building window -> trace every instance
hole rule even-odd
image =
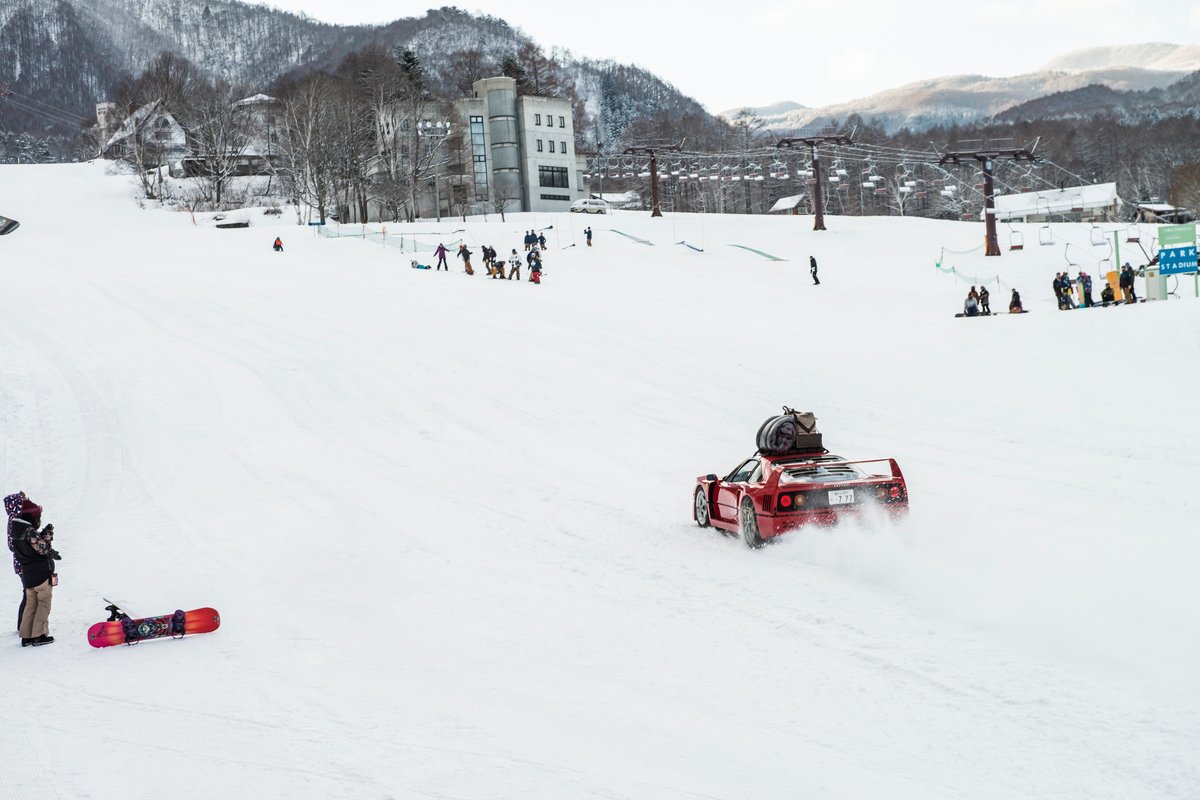
[[[536,149],[539,153],[543,151],[543,140],[539,139],[536,142]]]
[[[535,125],[541,126],[539,125],[543,124],[541,122],[541,114],[535,114]]]
[[[549,151],[550,153],[554,153],[556,152],[555,148],[556,144],[554,140],[550,140],[549,143]]]
[[[559,116],[559,127],[565,128],[565,120],[564,116]]]
[[[542,194],[541,193],[540,198],[544,200],[570,201],[570,197],[566,195]]]
[[[567,145],[565,141],[561,141],[563,142],[560,142],[560,149],[561,153],[565,154],[568,152],[567,147]]]
[[[484,120],[482,116],[470,116],[471,145],[473,158],[475,193],[477,199],[486,200],[488,196],[488,174],[484,130]]]
[[[546,188],[569,188],[568,169],[564,167],[539,166],[539,186]]]

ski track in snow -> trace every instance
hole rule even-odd
[[[1200,796],[1200,645],[1195,638],[1199,436],[1188,414],[1199,391],[1200,301],[1058,314],[1045,299],[1061,248],[956,258],[959,269],[1016,284],[1032,314],[956,321],[966,287],[932,268],[939,251],[974,247],[980,226],[915,219],[830,219],[830,231],[813,234],[808,218],[525,215],[467,223],[467,244],[510,248],[524,228],[552,226],[543,286],[408,269],[412,254],[358,239],[321,240],[285,221],[256,216],[249,230],[217,230],[166,210],[135,207],[130,181],[101,164],[0,168],[0,210],[23,224],[0,243],[0,277],[9,300],[0,333],[0,474],[5,492],[24,488],[45,505],[63,555],[48,648],[0,647],[1,798],[679,798],[1195,798]],[[748,454],[756,426],[783,403],[813,408],[833,452],[856,457],[896,456],[911,485],[910,519],[799,532],[758,553],[688,520],[694,476],[727,471]],[[211,604],[223,613],[214,634],[98,651],[85,644],[86,627],[103,618],[103,595],[142,616]],[[1087,226],[1059,225],[1056,239],[1088,243]],[[791,260],[773,264],[725,243],[749,244]],[[820,260],[822,286],[809,286],[808,254]],[[649,248],[609,232],[614,228],[653,241]],[[586,224],[596,229],[596,248],[581,247]],[[703,255],[673,244],[704,240]]]

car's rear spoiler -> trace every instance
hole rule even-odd
[[[836,465],[851,464],[881,463],[885,462],[889,464],[892,477],[903,481],[904,477],[895,458],[878,458],[876,459],[842,460],[835,461],[789,462],[781,462],[777,465],[783,469],[801,468]]]

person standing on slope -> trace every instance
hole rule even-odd
[[[978,300],[981,314],[991,315],[989,301],[990,303],[990,294],[985,286],[981,286],[979,291]]]
[[[443,243],[440,243],[433,254],[438,258],[436,271],[439,271],[444,268],[448,271],[448,267],[446,259],[448,252]]]
[[[592,247],[592,238],[593,236],[591,227],[590,226],[586,227],[584,233],[586,238],[586,242],[588,247]]]
[[[463,259],[465,271],[469,276],[474,274],[470,259],[472,255],[471,251],[467,248],[465,244],[460,244],[458,256]]]
[[[547,240],[543,233],[538,235],[536,242],[542,251],[546,250],[546,244]]]
[[[818,266],[815,257],[810,255],[810,271],[814,285],[819,285],[820,283],[818,276]]]
[[[23,647],[51,644],[55,639],[48,635],[48,620],[51,608],[52,588],[57,582],[53,562],[60,557],[52,545],[54,533],[52,524],[40,530],[42,508],[20,492],[5,498],[6,510],[15,504],[16,499],[20,498],[17,513],[10,515],[9,524],[13,542],[14,555],[20,564],[22,583],[25,590],[24,610],[21,617],[20,632]]]

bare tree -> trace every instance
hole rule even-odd
[[[514,201],[519,201],[521,197],[521,190],[516,177],[508,172],[497,175],[492,185],[492,191],[490,200],[492,208],[501,215],[501,222],[505,221],[505,212]]]
[[[319,73],[303,79],[286,90],[284,98],[283,127],[282,131],[284,164],[281,176],[292,193],[299,214],[299,206],[302,202],[317,211],[321,225],[325,223],[330,205],[334,198],[334,174],[336,166],[336,120],[330,107],[336,90],[334,79]]]
[[[178,112],[179,120],[185,130],[196,173],[205,196],[218,207],[223,203],[228,185],[239,169],[251,141],[251,129],[248,115],[241,112],[235,103],[246,96],[247,90],[232,85],[222,80],[212,82],[198,81]]]

